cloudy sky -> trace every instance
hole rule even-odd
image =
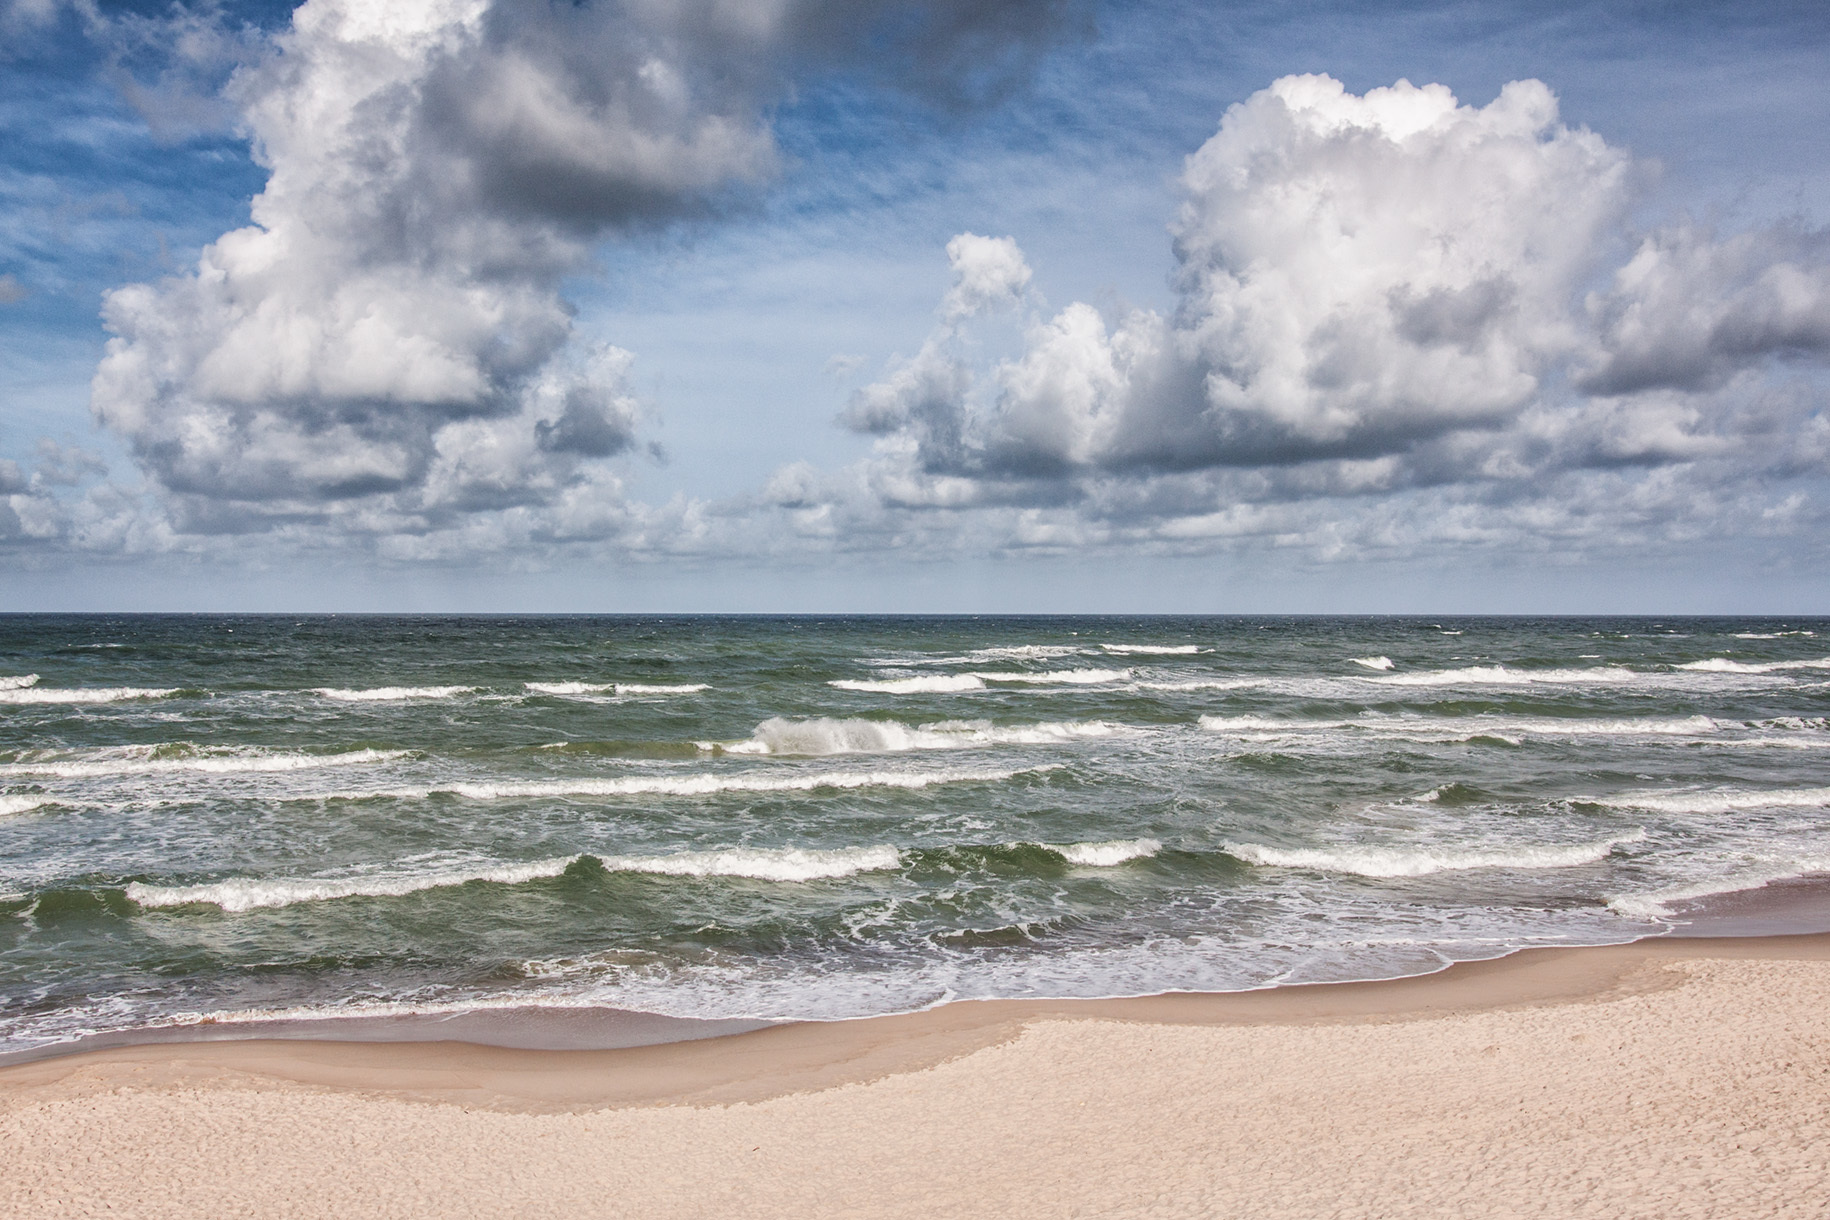
[[[185,3],[0,0],[0,609],[1825,612],[1830,603],[1830,28],[1818,3],[1362,3],[1003,0],[189,0]]]

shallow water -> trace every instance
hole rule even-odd
[[[1765,619],[12,617],[0,619],[0,1050],[157,1023],[544,1005],[597,1006],[692,1017],[838,1017],[902,1010],[973,996],[1092,996],[1396,975],[1532,944],[1617,942],[1660,932],[1694,898],[1830,869],[1830,621]]]

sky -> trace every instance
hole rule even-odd
[[[1812,3],[1250,3],[1071,0],[217,0],[0,0],[0,610],[1584,613],[1830,613],[1830,90],[1830,20]]]

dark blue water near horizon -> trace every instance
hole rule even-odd
[[[0,615],[0,1052],[144,1026],[519,1007],[612,1008],[693,1017],[848,1017],[980,996],[1093,996],[1397,975],[1537,944],[1609,943],[1665,933],[1696,899],[1830,870],[1830,620],[1766,618]]]

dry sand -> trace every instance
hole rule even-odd
[[[1610,949],[1542,950],[1403,982],[1112,1002],[956,1004],[928,1014],[833,1025],[793,1025],[701,1042],[613,1051],[529,1051],[445,1043],[228,1042],[119,1048],[0,1069],[0,1213],[9,1216],[700,1216],[1741,1217],[1830,1215],[1830,936],[1648,942]]]

